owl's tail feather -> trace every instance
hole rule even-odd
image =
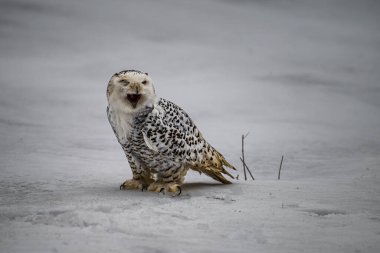
[[[227,175],[233,179],[235,178],[222,166],[224,166],[228,167],[234,170],[236,170],[234,166],[233,166],[228,162],[226,160],[219,152],[212,148],[212,152],[210,152],[210,156],[205,157],[206,162],[204,166],[197,167],[196,170],[209,176],[215,180],[220,182],[224,184],[231,184],[231,182],[224,177],[223,174]]]
[[[215,180],[220,182],[224,184],[231,184],[231,182],[224,177],[220,171],[218,171],[218,169],[214,167],[207,167],[199,170],[209,176]],[[233,178],[232,174],[231,176],[228,172],[224,174],[226,174],[232,177]]]

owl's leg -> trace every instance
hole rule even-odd
[[[128,180],[127,180],[120,185],[120,190],[127,190],[138,189],[142,191],[146,190],[148,187],[153,181],[147,174],[143,172],[139,173],[133,172],[133,178]]]
[[[150,184],[148,188],[148,191],[159,192],[163,192],[168,195],[172,196],[176,196],[180,195],[182,191],[181,186],[184,180],[184,176],[186,175],[187,169],[181,166],[176,166],[178,167],[172,167],[162,172],[156,174],[156,181]]]
[[[150,178],[150,174],[149,176],[148,173],[134,156],[127,152],[125,152],[125,153],[127,157],[132,171],[133,177],[132,179],[127,180],[120,185],[120,190],[129,190],[138,189],[142,191],[147,188],[152,181]]]
[[[120,185],[120,190],[127,190],[138,189],[143,191],[144,187],[144,183],[140,180],[129,179],[131,180],[127,180]]]
[[[147,190],[149,191],[156,192],[160,192],[165,188],[165,184],[161,181],[154,181],[156,182],[152,182],[148,187]]]
[[[166,194],[167,195],[173,196],[177,196],[181,194],[182,190],[180,185],[178,183],[174,182],[169,182],[158,181],[151,183],[148,188],[148,191],[158,192],[162,192]]]

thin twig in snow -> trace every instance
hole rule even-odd
[[[246,166],[244,164],[245,164],[244,160],[245,162],[244,157],[244,139],[248,134],[244,135],[242,135],[242,159],[243,165],[244,175],[245,182],[247,179],[246,170]]]
[[[284,157],[282,154],[282,156],[279,169],[278,176],[278,180],[280,180],[280,175],[282,167]]]
[[[254,180],[255,180],[250,170],[243,160],[242,158],[239,159],[243,162],[243,166],[246,168],[250,175],[253,181]]]

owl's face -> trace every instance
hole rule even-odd
[[[128,113],[132,113],[138,111],[146,106],[152,105],[156,97],[155,92],[151,78],[145,73],[139,71],[131,70],[122,71],[113,75],[110,80],[107,89],[107,96],[109,104],[115,109],[120,109]]]

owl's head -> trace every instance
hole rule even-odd
[[[152,81],[148,74],[140,71],[134,70],[126,70],[114,74],[111,78],[108,84],[107,91],[107,98],[110,105],[114,109],[119,109],[127,113],[131,113],[138,112],[140,109],[153,105],[156,96]]]

